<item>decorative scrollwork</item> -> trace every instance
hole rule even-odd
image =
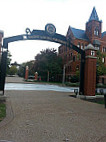
[[[26,30],[26,34],[31,34],[31,30],[28,28],[26,28],[25,32]]]

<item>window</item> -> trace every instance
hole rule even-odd
[[[72,52],[71,55],[70,60],[72,60],[73,56]]]
[[[76,70],[79,70],[79,65],[77,65],[76,68]]]
[[[98,50],[101,48],[98,46],[95,48]]]
[[[94,31],[94,35],[98,36],[99,35],[99,31],[97,26]]]
[[[102,58],[102,63],[106,62],[105,61],[105,58]]]
[[[68,66],[68,72],[70,72],[70,66]]]
[[[71,71],[71,65],[70,67],[70,73]]]
[[[59,54],[61,54],[61,48],[59,48]]]
[[[85,49],[87,46],[87,44],[85,44]]]
[[[81,47],[81,49],[84,49],[84,44],[82,42]]]
[[[80,48],[80,43],[79,41],[77,47]]]
[[[61,48],[60,47],[61,53],[63,53],[63,49]]]
[[[91,56],[94,56],[95,55],[95,51],[91,51]]]
[[[106,52],[106,47],[103,47],[102,50],[102,52]]]
[[[76,59],[74,55],[73,57],[73,62],[75,62],[75,58]]]
[[[70,53],[69,55],[69,60],[71,60]]]

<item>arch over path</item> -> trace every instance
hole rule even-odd
[[[80,77],[80,94],[84,94],[84,71],[85,55],[85,51],[72,44],[69,38],[70,37],[67,37],[63,35],[56,33],[56,29],[54,25],[52,24],[48,24],[45,26],[45,30],[37,30],[29,31],[31,30],[27,28],[26,30],[26,34],[19,35],[6,38],[3,39],[2,54],[1,63],[0,72],[1,70],[0,77],[0,90],[4,92],[5,79],[6,73],[6,66],[8,47],[8,43],[22,40],[42,40],[49,41],[61,44],[66,46],[72,49],[81,54],[81,60]]]

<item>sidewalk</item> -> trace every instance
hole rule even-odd
[[[64,142],[67,138],[67,141],[72,142],[105,142],[106,140],[106,109],[104,109],[104,105],[101,105],[89,102],[74,98],[69,96],[70,94],[71,93],[66,93],[50,91],[6,91],[5,93],[8,98],[7,97],[8,110],[7,117],[2,123],[2,127],[0,124],[0,140],[6,140],[16,142]]]

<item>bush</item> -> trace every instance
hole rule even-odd
[[[64,84],[67,86],[75,87],[79,87],[80,83],[78,82],[75,83],[67,82]]]
[[[16,74],[18,70],[17,70],[16,66],[11,66],[9,70],[9,75],[15,75]]]
[[[71,80],[69,80],[73,83],[79,82],[79,77],[76,75],[72,76],[71,75]]]

